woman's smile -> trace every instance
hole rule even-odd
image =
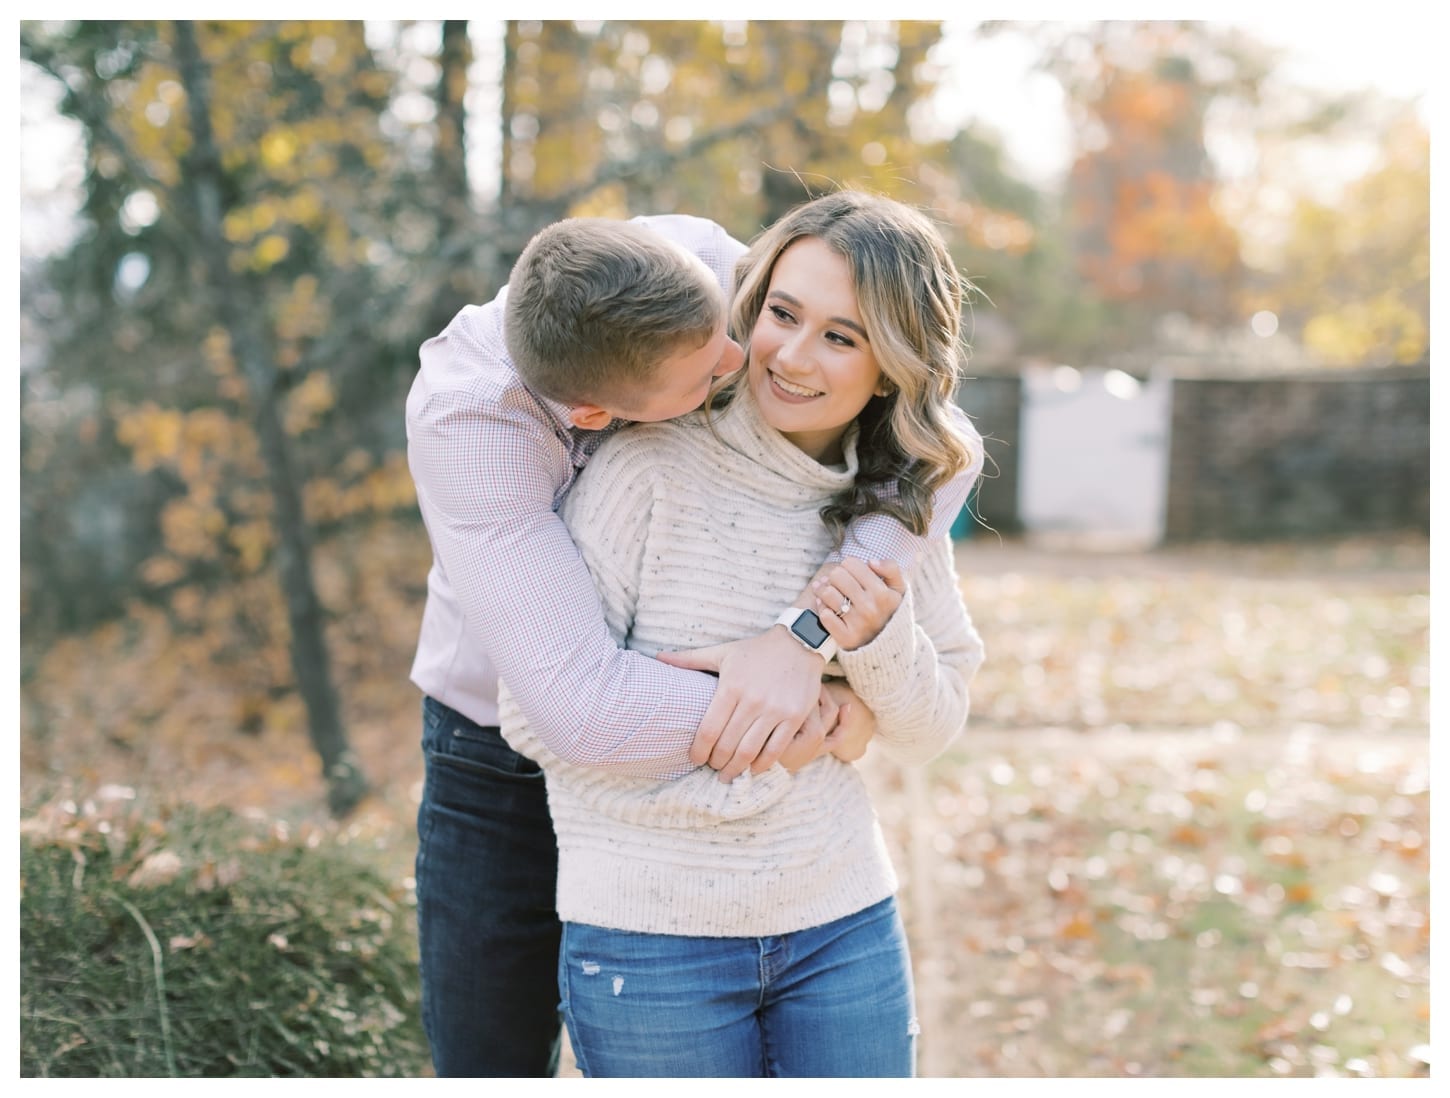
[[[781,398],[791,403],[808,401],[823,395],[821,391],[811,389],[788,381],[774,370],[768,370],[774,388]]]

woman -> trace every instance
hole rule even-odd
[[[898,202],[842,191],[797,208],[757,239],[739,265],[733,328],[748,335],[745,366],[700,414],[620,432],[600,449],[560,510],[598,585],[609,626],[622,645],[650,653],[716,644],[768,628],[856,515],[885,510],[919,533],[926,531],[933,489],[976,457],[951,430],[946,413],[959,372],[962,281],[932,223]],[[907,1076],[913,1073],[916,1028],[907,950],[893,899],[896,882],[864,784],[852,766],[828,755],[790,774],[780,765],[724,783],[707,767],[669,783],[622,777],[566,764],[545,751],[503,692],[503,736],[545,770],[560,851],[557,905],[565,926],[560,958],[560,997],[579,1067],[592,1076]],[[841,649],[826,674],[841,677],[876,717],[876,742],[903,762],[923,762],[940,752],[966,723],[969,679],[982,659],[982,646],[958,594],[949,541],[933,542],[907,581],[894,566],[840,565],[819,589],[818,617]]]

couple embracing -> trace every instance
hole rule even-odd
[[[555,1070],[561,1014],[585,1076],[911,1076],[918,1028],[894,875],[864,783],[853,765],[871,743],[908,766],[932,759],[963,729],[982,645],[959,595],[948,532],[983,464],[980,438],[953,401],[962,366],[961,314],[968,285],[927,217],[891,199],[846,190],[800,205],[745,247],[712,222],[683,216],[561,221],[534,237],[494,302],[466,308],[424,348],[407,409],[410,464],[435,557],[412,679],[423,690],[425,778],[416,869],[424,1018],[438,1075],[543,1076]]]

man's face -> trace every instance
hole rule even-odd
[[[615,417],[640,422],[653,422],[671,419],[699,408],[703,403],[714,378],[732,373],[743,365],[743,353],[739,344],[729,337],[723,319],[718,329],[706,343],[697,349],[683,351],[669,357],[657,368],[654,383],[630,402],[606,409]]]

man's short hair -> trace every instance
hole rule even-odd
[[[561,403],[631,400],[652,383],[660,364],[673,355],[698,349],[716,333],[724,317],[724,297],[708,268],[659,233],[635,222],[581,217],[551,224],[532,238],[512,270],[505,309],[505,341],[513,363],[528,387]]]

